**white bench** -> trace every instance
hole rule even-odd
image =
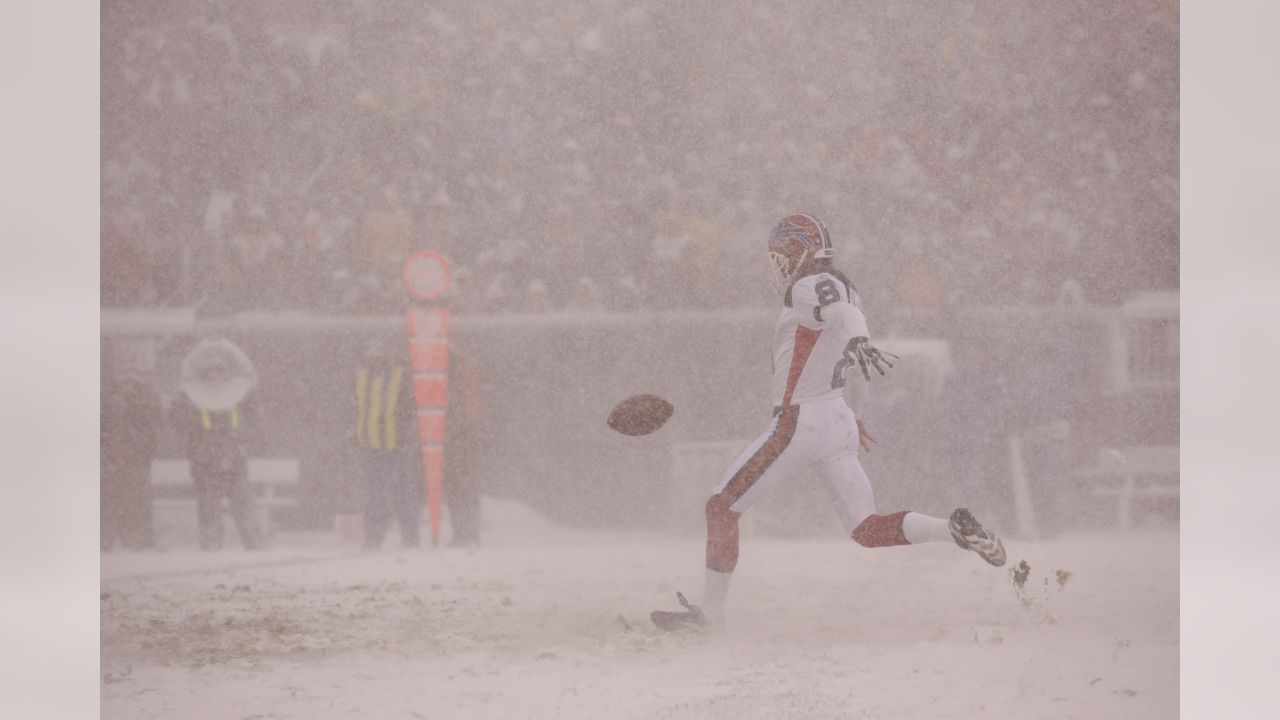
[[[296,490],[300,473],[300,461],[296,458],[261,457],[248,459],[247,475],[251,491],[254,496],[260,528],[266,537],[274,531],[274,510],[295,507],[297,503]],[[194,482],[191,474],[189,461],[182,458],[153,460],[151,466],[151,483],[155,493],[154,501],[158,506],[175,504],[194,507]]]
[[[1176,498],[1180,497],[1179,476],[1179,447],[1174,445],[1134,446],[1118,448],[1104,448],[1099,451],[1098,465],[1084,476],[1095,483],[1091,492],[1094,496],[1115,498],[1117,503],[1117,521],[1120,528],[1126,530],[1133,526],[1133,501],[1144,498]]]

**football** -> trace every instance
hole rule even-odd
[[[624,399],[615,405],[607,419],[608,426],[615,431],[630,436],[639,436],[651,433],[662,427],[674,412],[674,406],[664,398],[651,394],[637,394]]]

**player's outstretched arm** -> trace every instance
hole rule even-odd
[[[843,397],[846,403],[854,413],[858,430],[860,447],[866,452],[871,452],[871,445],[877,442],[868,430],[868,426],[864,419],[864,408],[866,407],[870,384],[860,373],[852,372],[846,367],[845,372],[845,381]]]
[[[869,394],[869,382],[857,372],[853,372],[847,366],[844,370],[845,376],[845,382],[843,394],[846,403],[860,421],[863,416]]]

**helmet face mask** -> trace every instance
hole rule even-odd
[[[805,214],[798,214],[785,217],[776,223],[770,234],[768,256],[776,290],[781,294],[786,291],[802,269],[813,260],[833,257],[834,253],[826,226],[816,217]]]
[[[783,294],[789,285],[794,274],[794,268],[792,268],[792,260],[786,254],[771,250],[768,254],[770,272],[769,277],[776,292]]]

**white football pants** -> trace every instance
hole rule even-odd
[[[865,519],[875,513],[874,493],[869,480],[858,459],[859,436],[855,415],[840,396],[788,407],[773,419],[771,426],[746,448],[730,466],[715,491],[733,512],[740,513],[751,507],[779,485],[809,465],[816,465],[824,479],[831,505],[849,534]]]

